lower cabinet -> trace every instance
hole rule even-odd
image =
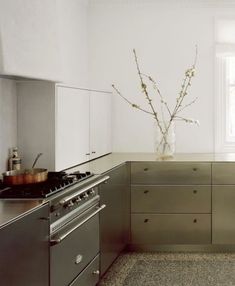
[[[129,241],[130,233],[130,168],[128,163],[109,171],[106,175],[111,176],[107,183],[100,186],[99,188],[99,192],[101,199],[100,204],[106,204],[106,208],[100,213],[100,271],[102,276],[119,254],[125,247]]]
[[[235,185],[216,185],[218,186],[213,186],[212,191],[212,244],[235,244]]]
[[[211,215],[207,214],[131,214],[131,222],[132,244],[211,244]]]
[[[7,225],[0,229],[0,285],[9,286],[36,286],[49,285],[49,243],[48,239],[49,227],[49,220],[45,219],[49,217],[49,208],[47,204],[30,213]]]

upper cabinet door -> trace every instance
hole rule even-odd
[[[0,2],[0,74],[19,76],[32,78],[36,78],[55,81],[59,81],[61,79],[60,70],[61,72],[58,31],[56,13],[57,15],[57,10],[56,0],[46,0],[34,1],[28,0],[24,1],[16,0],[9,0]]]
[[[57,86],[56,105],[56,157],[56,170],[60,170],[65,169],[86,161],[90,160],[89,153],[89,91],[75,88],[63,87]]]
[[[107,92],[101,92],[91,91],[90,94],[91,98],[90,107],[90,134],[91,142],[90,147],[91,155],[91,159],[93,159],[111,152],[112,151],[111,138],[111,100],[112,94]]]

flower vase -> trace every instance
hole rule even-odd
[[[169,159],[173,158],[175,151],[175,135],[174,122],[172,121],[162,121],[158,123],[155,123],[155,150],[157,157],[156,159],[163,160]]]

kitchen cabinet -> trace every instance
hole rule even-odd
[[[58,170],[70,167],[89,160],[89,132],[90,132],[89,128],[90,124],[89,119],[89,91],[65,87],[58,86],[56,90],[57,91],[56,98],[56,111],[55,134],[55,161],[56,169]]]
[[[94,159],[108,153],[112,152],[111,135],[111,93],[104,92],[90,91],[90,153],[91,159]]]
[[[47,168],[50,170],[62,170],[87,161],[111,152],[111,126],[110,124],[111,94],[107,92],[95,92],[85,89],[78,88],[46,82],[35,82],[18,82],[17,86],[18,98],[18,144],[23,160],[24,166],[30,167],[37,153],[42,152],[43,154],[39,161],[37,166]]]
[[[135,245],[180,244],[211,244],[211,164],[202,162],[131,162],[131,244]]]
[[[30,285],[38,286],[45,285],[49,285],[49,243],[48,239],[49,229],[49,209],[48,205],[45,205],[7,225],[0,228],[0,251],[1,255],[0,260],[0,277],[1,285],[21,286]]]
[[[100,186],[99,188],[100,200],[101,198],[100,204],[106,204],[106,208],[100,213],[100,271],[102,276],[109,267],[129,242],[130,230],[130,168],[129,164],[124,164],[106,173],[110,178],[107,183]]]
[[[235,176],[234,178],[235,163],[212,163],[212,219],[212,244],[235,244],[235,227],[234,223],[235,219]]]

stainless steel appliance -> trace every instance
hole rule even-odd
[[[57,173],[52,172],[48,174],[48,180],[43,183],[31,185],[14,187],[0,186],[0,198],[16,198],[41,199],[49,202],[50,208],[50,232],[49,236],[50,240],[50,286],[65,286],[69,285],[78,286],[92,286],[96,285],[99,279],[99,212],[105,208],[105,204],[100,206],[100,198],[98,194],[98,186],[108,180],[110,176],[103,176],[93,175],[89,172],[68,174],[61,172]]]

